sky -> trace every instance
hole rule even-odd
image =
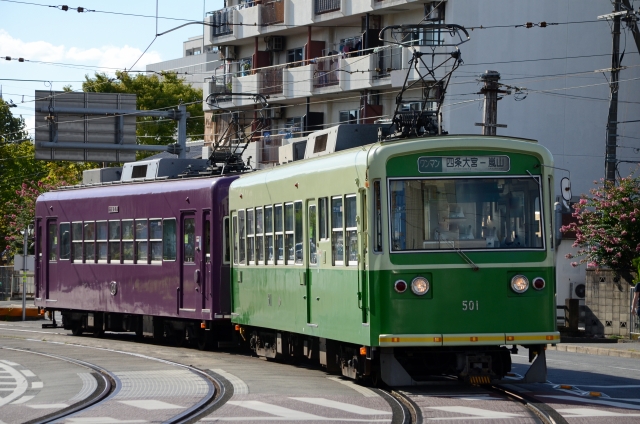
[[[19,106],[11,109],[13,114],[24,116],[28,130],[34,127],[34,106],[33,102],[35,90],[49,90],[49,80],[53,90],[60,90],[68,84],[75,90],[81,90],[85,75],[93,76],[96,71],[113,74],[115,70],[130,69],[137,62],[133,70],[144,70],[147,64],[182,57],[183,42],[190,37],[201,35],[204,31],[202,25],[190,25],[154,39],[156,32],[156,7],[159,18],[157,22],[157,32],[161,33],[191,21],[202,21],[205,11],[213,11],[223,8],[223,0],[101,0],[76,0],[72,3],[43,0],[24,1],[0,0],[0,82],[3,100],[15,103]],[[24,63],[17,60],[6,60],[6,55],[15,58],[24,58]],[[71,8],[94,10],[81,13]],[[69,11],[60,10],[63,4],[68,5]]]

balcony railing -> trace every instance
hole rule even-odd
[[[319,88],[328,86],[339,85],[339,55],[336,55],[317,59],[314,68],[314,80],[313,84],[314,88]]]
[[[228,35],[233,33],[233,15],[235,11],[235,8],[227,8],[212,12],[212,37],[219,37],[224,35]]]
[[[260,163],[265,164],[271,164],[279,162],[279,149],[282,145],[282,141],[285,135],[279,134],[275,135],[263,136],[259,141]]]
[[[383,49],[375,53],[377,56],[377,61],[375,62],[377,73],[373,78],[383,78],[391,76],[391,70],[398,70],[402,68],[402,47],[392,47]]]
[[[283,72],[286,66],[286,65],[282,66],[278,66],[258,69],[256,72],[261,78],[259,90],[260,94],[267,95],[283,94]]]
[[[284,0],[265,0],[261,6],[261,25],[266,26],[278,23],[284,23]]]
[[[341,6],[341,0],[314,0],[314,8],[315,14],[321,14],[340,10]]]

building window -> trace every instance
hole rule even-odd
[[[290,67],[295,67],[303,65],[303,49],[301,46],[300,48],[296,48],[288,50],[287,51],[287,63],[290,64]]]
[[[360,111],[359,109],[354,109],[352,110],[340,111],[339,114],[339,123],[342,124],[358,124],[359,119]]]

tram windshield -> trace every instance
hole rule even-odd
[[[389,191],[391,252],[463,249],[540,249],[544,247],[540,181],[538,177],[525,176],[503,178],[389,179]]]

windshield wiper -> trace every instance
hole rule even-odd
[[[456,247],[454,242],[445,238],[442,238],[440,232],[437,230],[435,230],[436,236],[437,234],[438,241],[444,241],[450,243],[454,250],[471,266],[474,271],[478,271],[479,267],[460,249]]]

